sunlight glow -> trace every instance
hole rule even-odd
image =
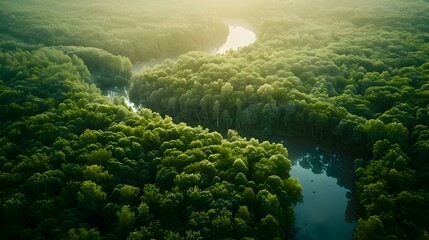
[[[229,50],[237,50],[242,47],[248,46],[256,41],[256,37],[255,33],[250,30],[244,28],[240,26],[229,26],[229,33],[228,37],[226,41],[216,52],[216,53],[221,54],[223,54]]]

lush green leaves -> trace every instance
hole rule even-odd
[[[231,130],[225,139],[218,133],[173,122],[148,109],[133,114],[121,99],[109,102],[96,87],[127,85],[132,77],[131,99],[141,106],[172,116],[174,120],[225,131],[230,128],[258,135],[289,134],[342,143],[357,150],[367,159],[357,164],[357,194],[361,209],[355,238],[360,239],[425,239],[428,235],[428,212],[429,142],[428,85],[429,69],[427,43],[428,5],[423,1],[361,1],[354,3],[329,0],[315,1],[185,1],[180,7],[171,0],[145,2],[130,0],[126,3],[111,1],[4,1],[0,3],[1,38],[0,45],[0,235],[6,239],[125,239],[174,239],[255,238],[266,239],[287,238],[293,227],[292,205],[301,199],[301,187],[297,180],[289,177],[290,163],[285,149],[279,145],[242,138]],[[222,42],[227,28],[211,15],[245,18],[257,31],[258,41],[251,46],[221,55],[190,52],[173,61],[168,59],[160,66],[131,77],[131,62],[173,55],[197,49],[203,50]]]
[[[27,76],[15,71],[13,63],[5,65],[2,74],[7,77],[0,85],[11,93],[0,104],[1,109],[7,109],[13,101],[18,109],[33,101],[42,107],[13,115],[2,115],[0,134],[1,148],[0,183],[2,187],[0,194],[1,218],[0,235],[6,239],[64,238],[79,239],[171,238],[175,239],[240,238],[266,235],[258,223],[268,212],[276,216],[274,227],[278,234],[286,235],[293,226],[293,213],[289,211],[285,214],[284,209],[290,209],[300,198],[300,183],[286,184],[289,178],[290,162],[287,158],[287,151],[280,145],[254,140],[248,141],[231,130],[227,141],[218,133],[199,128],[192,128],[184,124],[174,124],[170,118],[163,118],[147,109],[134,114],[120,102],[111,103],[87,82],[91,76],[80,60],[53,49],[44,49],[31,52],[16,51],[0,52],[0,61],[19,61],[20,69],[33,73]],[[254,183],[255,171],[265,163],[264,176],[277,176],[266,183],[277,187],[271,190],[264,184],[265,178],[260,180],[260,186]],[[278,201],[277,190],[289,194],[290,198],[286,201]],[[50,93],[44,87],[45,81],[54,83],[58,88]],[[50,75],[45,73],[54,69],[59,72]],[[27,61],[34,58],[40,58],[37,62]],[[257,149],[258,155],[253,155],[252,149]],[[49,108],[42,108],[47,101]]]

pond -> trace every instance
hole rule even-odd
[[[297,240],[352,240],[354,229],[356,226],[356,204],[353,197],[354,181],[353,167],[350,159],[347,155],[325,149],[305,141],[293,140],[289,140],[285,145],[289,153],[289,158],[293,163],[290,175],[297,178],[303,187],[303,202],[295,206],[296,220],[295,226],[300,229],[295,236]]]

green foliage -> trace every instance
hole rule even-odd
[[[99,184],[103,184],[104,183],[112,178],[112,175],[107,171],[101,166],[97,165],[89,165],[91,166],[86,166],[86,168],[83,173],[84,177],[84,179],[93,181],[94,182]]]
[[[87,157],[87,163],[91,165],[96,164],[102,165],[103,166],[107,165],[107,164],[109,160],[112,156],[112,153],[108,150],[102,149],[98,149],[96,150],[91,152]]]
[[[131,231],[133,231],[135,227],[135,216],[134,212],[130,211],[130,207],[128,205],[124,205],[116,214],[118,218],[118,224],[117,228],[118,236],[122,238],[127,237]]]
[[[90,240],[94,239],[95,240],[99,240],[101,239],[99,231],[95,229],[90,229],[80,228],[78,229],[70,229],[68,233],[68,236],[70,240]]]
[[[115,55],[126,56],[134,62],[152,59],[163,56],[172,56],[192,50],[211,48],[223,42],[229,30],[224,24],[210,16],[209,8],[200,6],[193,1],[183,3],[179,5],[170,0],[164,0],[156,2],[147,1],[143,3],[137,0],[128,0],[126,4],[113,1],[93,1],[89,4],[85,1],[80,0],[69,2],[47,1],[43,2],[32,0],[26,2],[6,1],[1,3],[0,8],[5,10],[0,13],[0,19],[7,24],[3,24],[0,28],[3,36],[7,39],[17,39],[30,44],[39,43],[49,46],[80,46],[78,47],[59,47],[67,52],[74,54],[89,62],[90,68],[98,68],[99,64],[106,63],[105,68],[102,72],[124,67],[129,69],[129,64],[117,65],[117,57],[110,60],[105,59],[111,57],[101,52],[106,51]],[[96,62],[92,61],[91,53],[102,54]],[[106,75],[101,74],[99,81],[105,82]],[[9,13],[18,17],[10,18]],[[123,81],[116,79],[116,83]]]
[[[1,187],[0,198],[0,236],[5,239],[139,239],[144,238],[167,239],[189,239],[242,238],[263,235],[259,222],[268,212],[276,216],[276,233],[285,236],[293,227],[294,212],[287,211],[300,199],[300,183],[285,184],[289,178],[290,162],[287,158],[287,151],[280,145],[254,140],[248,141],[232,131],[227,140],[218,133],[181,124],[174,124],[170,118],[164,118],[148,109],[135,113],[124,107],[121,102],[111,103],[93,85],[89,85],[91,75],[81,60],[50,47],[26,52],[21,50],[0,52],[0,62],[8,62],[2,66],[0,87],[6,90],[0,108],[9,111],[11,106],[22,111],[1,115],[0,134],[0,183]],[[262,173],[268,176],[276,176],[276,189],[269,189],[262,185],[254,185],[255,169],[264,164],[269,167]],[[289,193],[290,198],[286,201],[278,201],[277,191]],[[252,149],[257,149],[258,156],[252,156]],[[56,87],[55,91],[49,86],[51,82]],[[118,118],[118,111],[125,113]]]
[[[364,216],[369,216],[366,221],[364,218],[359,219],[357,231],[355,235],[356,239],[389,239],[393,238],[408,239],[416,239],[420,236],[423,236],[428,222],[424,216],[428,213],[426,210],[429,203],[425,197],[427,197],[424,184],[415,184],[420,183],[416,177],[416,171],[410,168],[410,158],[406,155],[398,144],[392,144],[387,140],[375,142],[373,147],[374,151],[374,159],[366,166],[357,168],[356,173],[359,179],[357,183],[357,190],[359,202],[363,210]],[[399,219],[406,225],[396,224]]]
[[[120,56],[116,56],[101,49],[86,47],[66,46],[68,47],[58,47],[58,49],[73,57],[76,56],[83,60],[88,68],[92,74],[94,83],[102,89],[110,88],[115,87],[120,87],[128,85],[132,74],[132,68],[133,66],[131,62],[128,58]]]
[[[104,205],[105,204],[107,195],[103,191],[101,186],[99,186],[93,182],[89,181],[84,181],[77,195],[78,206],[87,211],[94,213],[100,210]]]
[[[220,1],[185,1],[179,5],[172,0],[142,1],[42,1],[1,1],[0,6],[0,205],[0,236],[5,239],[202,239],[226,238],[247,239],[286,239],[293,230],[293,205],[302,199],[299,181],[288,176],[291,165],[285,149],[279,145],[242,138],[235,131],[229,131],[225,140],[219,133],[172,122],[184,121],[191,125],[200,125],[225,132],[230,128],[257,135],[296,135],[331,141],[355,148],[367,159],[356,165],[357,193],[360,208],[356,239],[426,239],[428,235],[429,119],[428,99],[429,53],[427,48],[429,13],[426,2],[397,0],[342,2],[334,0],[273,1],[250,0]],[[258,41],[253,45],[221,55],[187,51],[208,49],[221,43],[227,34],[227,28],[217,17],[238,17],[247,21],[257,31]],[[93,84],[105,88],[131,84],[130,95],[132,101],[144,108],[138,113],[131,112],[122,98],[110,103]],[[159,66],[132,76],[131,61],[136,62],[186,53],[173,61],[167,60]]]
[[[288,135],[310,136],[321,141],[328,141],[351,148],[366,159],[373,158],[357,168],[357,193],[361,206],[360,218],[367,219],[375,215],[383,224],[385,236],[380,232],[381,238],[417,239],[428,231],[427,221],[422,219],[426,212],[417,213],[415,218],[407,218],[407,224],[397,224],[405,217],[399,210],[398,194],[405,190],[417,199],[427,194],[429,166],[427,159],[429,150],[427,98],[428,60],[427,39],[428,5],[423,1],[408,2],[398,1],[388,1],[349,3],[328,0],[315,3],[311,1],[286,1],[276,7],[279,11],[273,18],[264,16],[258,24],[258,38],[257,43],[237,51],[213,56],[208,54],[193,52],[181,56],[175,61],[166,61],[161,65],[134,76],[130,96],[133,101],[180,121],[224,131],[230,128],[255,136]],[[234,176],[233,181],[237,186],[242,185],[247,175],[244,165],[253,173],[252,180],[257,184],[262,184],[273,189],[280,184],[276,177],[289,177],[280,169],[289,169],[288,164],[250,152],[247,161],[234,160],[232,165],[235,171],[242,174]],[[361,239],[367,238],[362,233],[376,222],[372,219],[358,222],[358,232]],[[407,210],[426,209],[428,202],[423,200]],[[246,198],[251,203],[250,191],[246,189]],[[253,159],[262,159],[253,165]]]
[[[386,125],[395,122],[401,123],[407,128],[414,123],[404,115],[415,115],[419,102],[410,99],[422,99],[420,89],[425,82],[421,77],[427,75],[422,67],[427,51],[423,42],[424,36],[414,32],[421,32],[424,28],[422,24],[429,17],[424,13],[420,19],[415,19],[413,14],[399,16],[415,23],[411,26],[405,26],[384,20],[381,28],[377,17],[373,19],[373,25],[365,23],[364,27],[355,25],[355,16],[369,14],[360,9],[352,9],[345,5],[343,10],[332,9],[316,13],[306,0],[298,6],[308,9],[312,18],[302,13],[288,12],[288,3],[277,7],[287,14],[274,20],[266,17],[261,20],[258,35],[258,43],[239,51],[215,56],[197,52],[191,52],[178,58],[175,62],[167,61],[161,65],[134,76],[130,96],[133,101],[141,105],[171,116],[176,120],[220,130],[231,128],[246,132],[256,132],[260,135],[283,134],[303,135],[322,138],[330,138],[334,129],[341,127],[341,122],[347,118],[356,117],[363,117],[369,120],[381,120]],[[369,137],[368,152],[376,140],[384,139],[383,134],[373,132],[368,124]],[[388,11],[376,4],[371,13],[379,16],[377,11],[385,13],[393,18],[397,18],[398,13]],[[392,139],[400,136],[388,131],[389,140],[403,144],[406,138],[399,142]],[[355,136],[362,133],[362,129],[354,129],[347,137]],[[401,51],[393,52],[380,46],[394,46]],[[414,10],[423,7],[420,2],[408,8]],[[326,23],[314,22],[313,18],[324,18]],[[402,34],[394,34],[388,29],[394,29]],[[348,11],[354,14],[341,14]],[[339,34],[345,30],[348,34]],[[338,23],[339,18],[344,22]],[[400,2],[395,8],[401,6]]]
[[[355,232],[355,237],[357,240],[366,239],[371,240],[388,239],[386,235],[384,227],[382,222],[379,218],[375,216],[371,216],[367,221],[360,219],[358,223],[359,227],[356,233]]]

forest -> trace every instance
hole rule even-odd
[[[260,140],[272,137],[304,137],[314,142],[349,151],[354,155],[358,217],[354,238],[358,240],[377,239],[429,239],[429,24],[429,2],[425,0],[361,0],[355,1],[325,0],[315,1],[209,0],[150,0],[102,1],[4,0],[0,5],[0,239],[293,239],[296,232],[294,206],[303,200],[299,180],[290,176],[291,162],[283,144]],[[229,18],[244,22],[257,33],[257,41],[249,46],[222,54],[213,54],[206,51],[220,45],[227,38]],[[108,98],[101,91],[115,87],[129,88],[130,99],[140,109],[135,113],[126,103],[124,97]],[[167,59],[161,64],[137,73],[132,72],[133,65],[153,59]]]

